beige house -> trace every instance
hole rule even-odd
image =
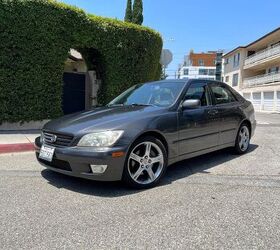
[[[280,112],[280,70],[279,72],[280,64],[280,28],[279,28],[269,33],[246,46],[240,46],[229,52],[223,56],[224,69],[223,80],[238,91],[243,94],[244,97],[253,103],[256,111],[269,111]]]

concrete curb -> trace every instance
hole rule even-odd
[[[19,143],[15,144],[0,144],[0,154],[8,153],[25,152],[30,151],[34,151],[35,149],[34,144],[32,143]]]
[[[49,120],[45,120],[41,121],[36,121],[20,123],[21,122],[15,123],[10,123],[6,122],[0,123],[0,132],[15,131],[20,132],[18,131],[35,130],[41,130],[42,128]]]

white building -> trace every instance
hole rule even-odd
[[[179,66],[178,73],[179,79],[189,78],[192,79],[208,79],[215,80],[216,68],[216,52],[199,53],[195,53],[192,51],[188,54],[190,55],[185,56],[183,65]]]
[[[280,64],[280,28],[279,28],[269,33],[246,46],[240,46],[229,52],[223,56],[224,70],[223,77],[224,81],[241,93],[242,93],[244,97],[252,102],[256,111],[267,111],[280,112],[280,70],[279,72]]]

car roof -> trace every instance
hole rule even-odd
[[[165,79],[167,80],[162,80],[150,82],[148,82],[152,84],[159,83],[157,84],[163,83],[167,83],[165,82],[171,83],[169,82],[176,83],[186,83],[190,80],[188,79]]]
[[[158,83],[158,84],[167,82],[171,83],[169,82],[176,83],[184,83],[199,82],[216,83],[226,84],[222,82],[221,81],[205,79],[194,79],[186,78],[184,79],[169,79],[156,81],[150,82],[151,84]]]

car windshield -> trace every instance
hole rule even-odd
[[[184,82],[163,82],[159,83],[153,83],[139,84],[132,87],[127,90],[120,95],[108,104],[108,106],[115,106],[122,105],[120,106],[133,105],[148,105],[162,107],[167,107],[171,106],[175,102],[182,90],[185,84]]]

